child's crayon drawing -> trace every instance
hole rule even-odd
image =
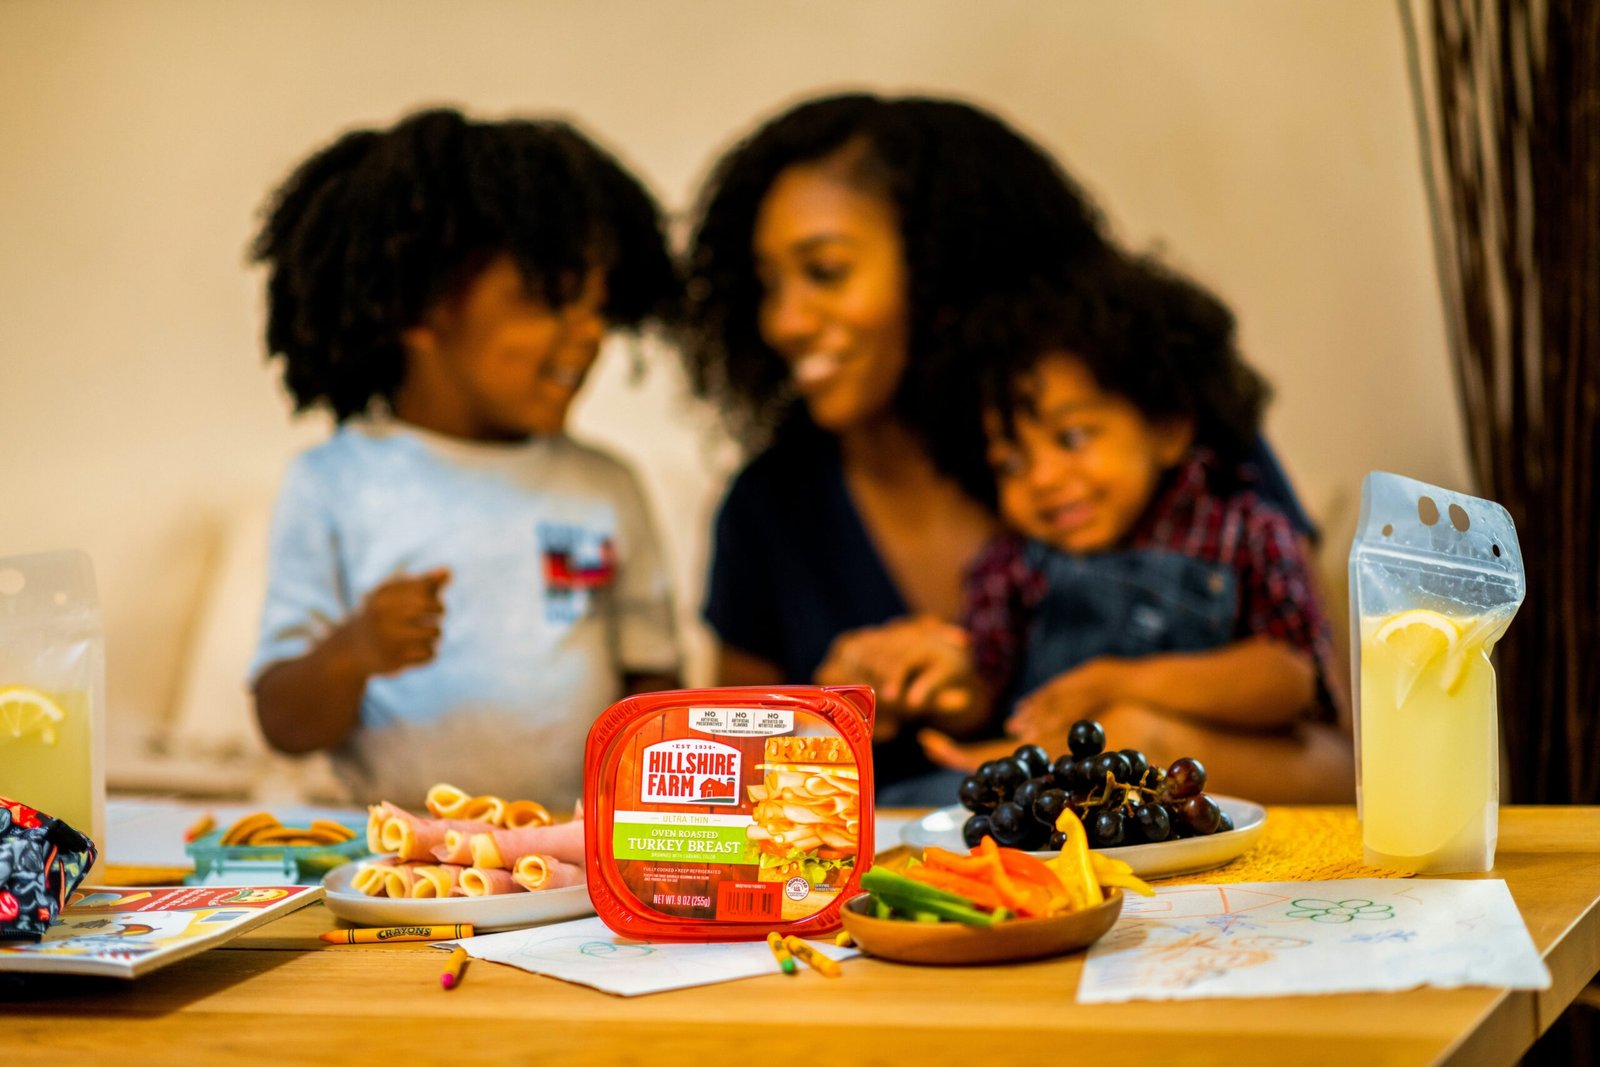
[[[1476,881],[1359,879],[1346,881],[1161,887],[1153,898],[1130,898],[1116,927],[1091,948],[1077,995],[1081,1002],[1396,990],[1422,986],[1496,985],[1517,988],[1547,988],[1550,979],[1503,881]]]

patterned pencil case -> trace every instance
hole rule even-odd
[[[18,802],[0,796],[0,940],[39,940],[58,915],[70,893],[75,889],[98,855],[95,844],[86,836],[65,823]]]

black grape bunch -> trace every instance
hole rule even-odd
[[[1035,744],[1020,745],[1012,755],[985,762],[959,784],[958,801],[971,813],[962,830],[969,848],[991,835],[998,845],[1026,850],[1061,849],[1065,839],[1054,826],[1062,811],[1071,808],[1083,822],[1091,847],[1106,848],[1209,835],[1234,829],[1232,820],[1204,790],[1207,778],[1204,766],[1196,758],[1177,758],[1168,768],[1152,767],[1144,753],[1134,749],[1107,750],[1105,732],[1096,720],[1080,720],[1071,727],[1068,738],[1069,752],[1052,759],[1044,748]]]

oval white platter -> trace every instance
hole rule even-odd
[[[352,889],[351,881],[362,863],[350,863],[332,870],[324,877],[325,903],[335,916],[352,923],[365,926],[472,924],[475,933],[511,929],[594,914],[586,884],[532,892],[520,892],[478,897],[403,899],[369,896]]]

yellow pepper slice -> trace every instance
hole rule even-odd
[[[1076,814],[1069,808],[1061,813],[1056,822],[1056,829],[1065,835],[1066,840],[1058,856],[1046,862],[1058,875],[1074,909],[1087,908],[1100,903],[1105,899],[1092,862],[1085,829]]]
[[[1156,895],[1154,889],[1135,875],[1130,865],[1123,861],[1091,851],[1089,855],[1094,874],[1101,887],[1121,887],[1148,897]]]

